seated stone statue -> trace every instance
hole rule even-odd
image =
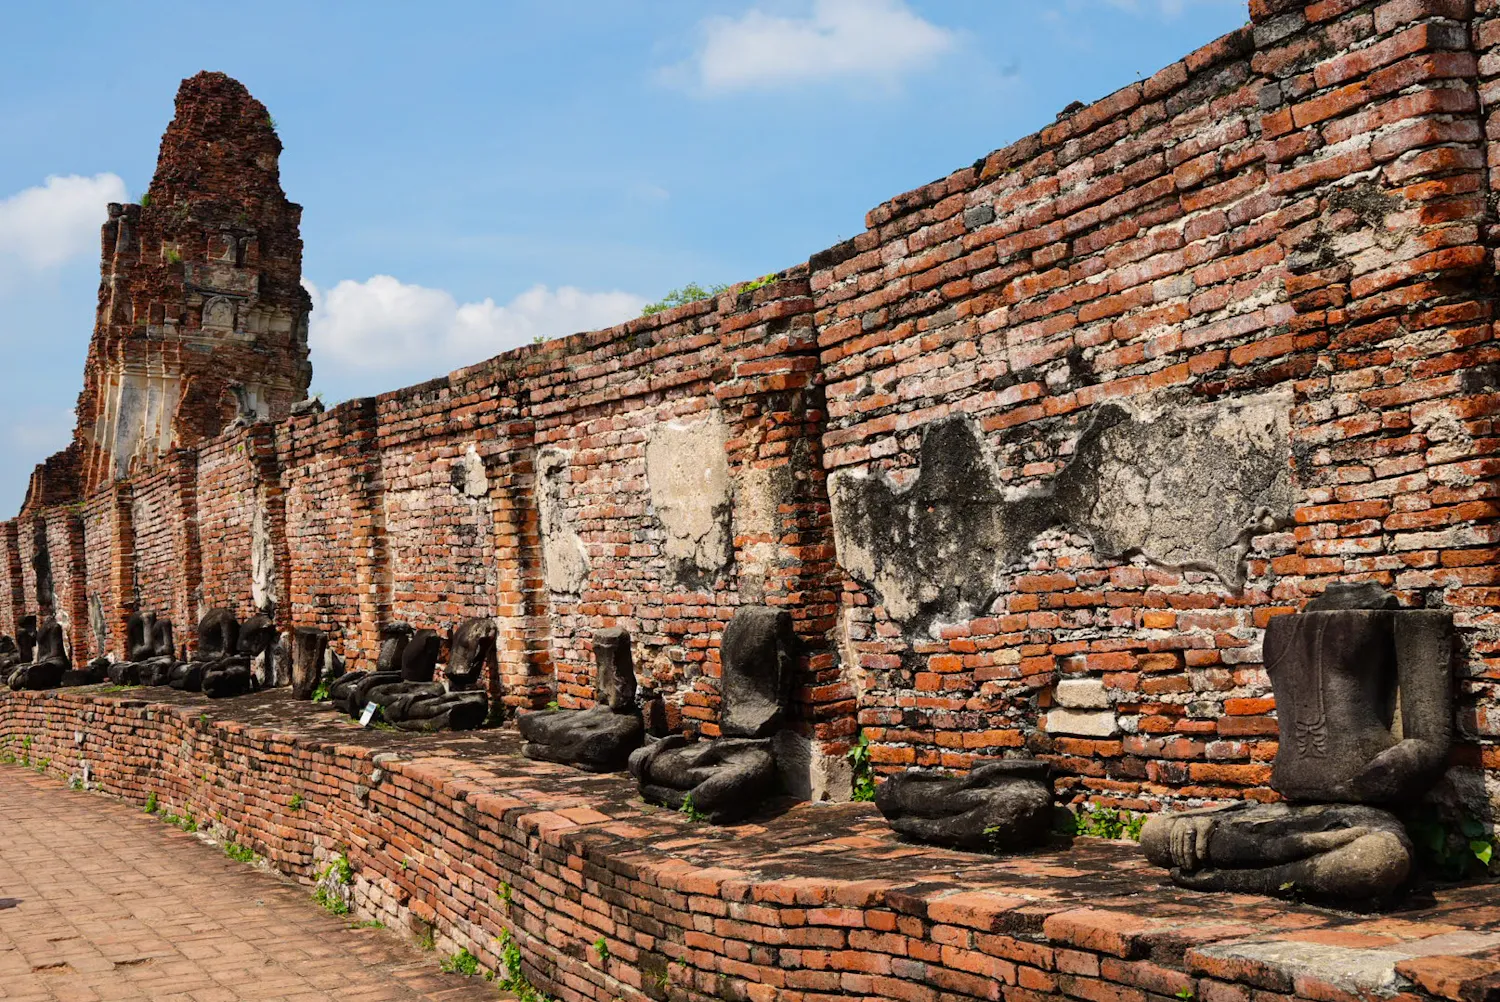
[[[408,623],[392,622],[383,627],[381,634],[381,646],[374,671],[348,672],[331,683],[328,691],[329,699],[337,709],[353,717],[359,717],[368,701],[367,692],[377,686],[402,682],[402,666],[406,651],[414,632]]]
[[[312,698],[324,674],[327,657],[328,637],[324,631],[310,627],[299,627],[294,630],[293,637],[291,683],[293,698],[307,700]]]
[[[14,639],[8,635],[0,635],[0,674],[7,678],[11,672],[22,664],[30,661],[30,657],[23,657],[19,647]]]
[[[43,623],[37,634],[36,661],[14,668],[7,682],[12,690],[41,690],[54,688],[61,684],[64,673],[73,667],[67,652],[63,630],[54,617],[49,616]]]
[[[690,743],[680,734],[650,742],[630,754],[628,766],[646,800],[678,809],[686,802],[716,824],[736,820],[750,813],[778,789],[779,781],[771,738],[780,727],[789,702],[796,661],[796,640],[789,612],[762,606],[741,606],[724,632],[721,644],[721,738]]]
[[[587,709],[564,709],[533,712],[516,717],[516,725],[525,741],[522,750],[525,757],[572,765],[583,770],[597,772],[617,771],[626,767],[631,753],[642,744],[645,731],[641,712],[636,703],[637,685],[632,659],[629,634],[621,628],[596,630],[593,640],[596,669],[596,705]]]
[[[237,617],[229,609],[217,608],[209,611],[199,623],[197,634],[198,643],[193,661],[189,663],[189,670],[198,672],[197,685],[209,698],[228,698],[254,691],[256,683],[251,671],[251,657],[241,651],[242,636]],[[184,679],[183,688],[189,688],[195,680],[190,677]]]
[[[392,633],[391,662],[399,649],[401,670],[399,679],[387,681],[389,673],[378,670],[356,685],[349,700],[351,715],[358,716],[369,701],[379,706],[382,720],[401,730],[417,731],[468,730],[481,726],[488,715],[488,698],[483,691],[458,689],[454,691],[433,680],[442,644],[436,633],[426,628],[411,632],[404,648],[400,646],[399,633]],[[457,659],[450,652],[450,665],[456,660],[463,666],[458,673],[459,685],[471,684],[486,661],[481,648],[487,640],[493,650],[493,621],[469,620],[454,633]],[[386,663],[386,652],[384,643],[381,661]],[[480,668],[473,666],[477,656]]]
[[[876,791],[875,804],[896,832],[913,840],[975,851],[1008,852],[1043,846],[1050,837],[1053,803],[1049,764],[1028,758],[977,763],[965,777],[925,770],[911,770],[886,780]]]
[[[1141,843],[1151,861],[1172,867],[1172,880],[1182,886],[1288,894],[1355,905],[1380,900],[1394,891],[1410,872],[1411,846],[1397,818],[1375,806],[1414,806],[1443,771],[1451,740],[1452,686],[1451,675],[1452,619],[1445,611],[1400,609],[1393,597],[1373,585],[1333,584],[1301,614],[1272,618],[1265,635],[1264,658],[1276,698],[1279,739],[1270,785],[1294,803],[1251,808],[1240,806],[1159,816],[1146,822]]]
[[[158,618],[151,612],[136,612],[130,618],[127,625],[127,659],[110,665],[108,678],[117,685],[165,685],[169,683],[172,669],[177,665],[171,621]]]
[[[1226,807],[1176,813],[1153,818],[1142,829],[1140,845],[1149,862],[1170,869],[1173,882],[1186,888],[1304,898],[1343,904],[1375,903],[1395,893],[1411,870],[1412,847],[1401,822],[1389,812],[1361,805],[1238,804]]]
[[[255,689],[268,688],[284,683],[277,655],[280,639],[272,618],[262,614],[257,614],[241,624],[238,649],[240,654],[249,659]]]

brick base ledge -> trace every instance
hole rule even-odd
[[[261,854],[278,870],[307,883],[325,860],[346,851],[353,866],[355,916],[434,937],[440,956],[466,947],[490,970],[501,964],[496,936],[509,929],[537,986],[562,1000],[879,998],[925,1002],[978,998],[1023,1002],[1059,995],[1096,1002],[1258,1002],[1295,997],[1330,1002],[1393,995],[1475,1002],[1500,995],[1500,898],[1494,885],[1420,893],[1397,915],[1361,917],[1245,896],[1209,896],[1174,890],[1127,845],[1083,839],[1051,852],[1001,860],[899,844],[868,805],[802,806],[758,823],[720,830],[641,805],[626,781],[525,761],[506,732],[426,737],[357,729],[325,710],[269,693],[224,703],[155,689],[115,695],[73,690],[0,695],[0,736],[8,753],[52,774],[142,804],[154,793],[159,804]]]

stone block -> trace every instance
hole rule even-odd
[[[1063,679],[1056,683],[1054,695],[1055,701],[1059,706],[1076,709],[1107,709],[1111,704],[1103,681],[1096,679]]]
[[[1044,728],[1047,733],[1057,735],[1106,738],[1118,734],[1118,724],[1115,713],[1108,710],[1089,710],[1064,708],[1053,710],[1046,715]]]

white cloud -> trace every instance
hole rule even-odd
[[[586,292],[576,288],[536,285],[502,306],[490,300],[460,304],[447,291],[404,283],[391,276],[377,275],[363,282],[343,280],[325,292],[304,279],[314,305],[309,334],[314,364],[329,363],[346,370],[445,370],[472,364],[540,337],[552,337],[611,326],[638,315],[647,300],[626,292]]]
[[[814,0],[809,18],[780,17],[753,8],[739,18],[713,17],[702,22],[703,44],[688,66],[696,82],[708,93],[776,87],[802,82],[854,77],[892,82],[903,74],[924,67],[955,46],[956,34],[922,19],[900,0]]]
[[[58,266],[77,256],[98,253],[100,228],[107,217],[107,203],[125,201],[126,193],[124,181],[112,172],[88,177],[74,175],[48,177],[43,185],[28,188],[0,201],[0,278],[7,273],[33,273]]]

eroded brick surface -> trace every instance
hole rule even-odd
[[[1361,916],[1252,896],[1197,893],[1176,888],[1129,843],[1079,839],[1021,856],[996,858],[898,842],[871,805],[776,804],[744,824],[718,829],[642,803],[628,777],[584,773],[521,758],[511,731],[423,736],[360,728],[326,707],[292,701],[278,691],[226,702],[158,689],[97,696],[77,691],[0,695],[0,739],[6,752],[42,760],[55,783],[89,766],[89,782],[138,806],[154,791],[164,808],[218,821],[230,838],[261,853],[279,870],[305,881],[331,853],[347,849],[353,869],[356,918],[378,918],[394,929],[434,922],[439,954],[467,947],[489,968],[499,963],[497,937],[508,931],[522,947],[531,979],[567,1002],[662,999],[661,974],[668,969],[674,997],[810,1001],[828,996],[926,1000],[978,998],[1025,1002],[1047,995],[1096,1000],[1195,998],[1220,1000],[1430,998],[1478,1002],[1500,974],[1500,911],[1495,884],[1417,887],[1391,913]]]

